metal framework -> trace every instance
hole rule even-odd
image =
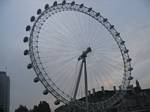
[[[85,85],[85,94],[87,98],[88,90],[87,74],[86,67],[86,55],[93,50],[90,47],[79,56],[78,61],[82,60],[80,69],[78,77],[78,81],[75,89],[74,96],[75,97],[72,97],[66,93],[56,86],[56,85],[48,75],[42,63],[40,56],[38,42],[39,35],[42,28],[42,27],[48,18],[49,18],[57,13],[65,11],[75,11],[89,16],[96,20],[98,22],[105,27],[112,36],[119,48],[121,53],[124,65],[124,73],[122,81],[121,88],[122,90],[126,90],[130,84],[130,81],[133,79],[131,75],[132,68],[131,65],[131,58],[129,57],[128,50],[125,45],[125,41],[123,40],[118,32],[111,23],[98,12],[95,11],[91,8],[86,7],[82,4],[76,4],[75,2],[67,3],[65,2],[67,1],[64,1],[61,3],[54,2],[54,3],[51,7],[47,4],[45,5],[45,9],[44,11],[38,10],[37,12],[38,16],[37,18],[33,16],[31,18],[31,22],[34,22],[32,27],[28,25],[25,30],[30,32],[30,38],[26,37],[24,38],[24,42],[28,42],[29,40],[29,50],[25,50],[24,54],[26,55],[30,55],[31,62],[28,66],[28,69],[33,68],[37,76],[34,80],[34,82],[38,82],[39,81],[43,84],[46,89],[44,92],[44,94],[50,93],[58,100],[66,104],[73,104],[81,106],[79,107],[84,107],[92,109],[95,109],[95,107],[100,110],[106,108],[108,108],[123,97],[124,92],[122,91],[115,94],[114,96],[107,100],[102,102],[99,102],[95,104],[88,104],[88,100],[86,97],[86,103],[83,102],[75,101],[78,89],[82,72],[83,67],[84,65]],[[72,101],[74,101],[76,102],[72,102]]]

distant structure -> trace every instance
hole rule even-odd
[[[0,112],[2,111],[3,112],[9,112],[10,100],[10,80],[6,73],[7,72],[1,71],[0,72]]]
[[[126,94],[123,99],[116,103],[113,107],[106,110],[104,111],[107,112],[150,112],[150,89],[141,89],[141,88],[140,84],[138,80],[136,80],[136,86],[131,88],[130,89],[126,91]],[[89,102],[91,102],[95,103],[100,101],[104,101],[110,97],[118,91],[114,85],[114,90],[104,90],[104,88],[102,85],[102,90],[97,92],[94,92],[88,96]],[[56,109],[55,112],[86,112],[82,110],[81,110],[77,107],[73,107],[69,105],[63,105],[65,106],[61,106]],[[85,100],[85,98],[82,98],[78,100]],[[96,111],[92,111],[95,112],[102,112],[98,110]]]

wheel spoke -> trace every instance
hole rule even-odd
[[[29,46],[29,53],[32,63],[32,65],[37,75],[40,79],[42,83],[51,94],[59,100],[67,104],[74,99],[79,99],[86,96],[86,108],[88,112],[90,104],[88,101],[88,90],[96,88],[100,90],[100,86],[106,86],[107,89],[112,89],[115,83],[118,87],[121,83],[120,82],[123,74],[129,74],[124,78],[122,79],[125,89],[130,84],[130,80],[127,79],[131,74],[131,64],[129,60],[129,55],[127,50],[125,50],[126,47],[119,34],[111,24],[98,13],[91,9],[82,5],[72,3],[62,4],[57,4],[56,1],[53,6],[46,9],[42,12],[38,12],[39,16],[34,23],[32,29],[30,33]],[[80,61],[82,65],[78,66]],[[29,31],[30,27],[26,30]],[[112,100],[110,103],[113,104]],[[104,103],[100,103],[101,105]]]

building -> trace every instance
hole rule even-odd
[[[3,112],[9,112],[10,100],[10,80],[6,73],[7,72],[1,71],[0,72],[0,112],[2,111]]]
[[[141,87],[138,81],[136,81],[136,87],[132,87],[130,90],[126,91],[126,93],[124,97],[110,108],[104,111],[105,112],[150,112],[150,89],[141,89]],[[115,87],[114,90],[104,90],[104,88],[103,87],[102,91],[95,92],[89,95],[88,98],[89,102],[96,102],[103,101],[107,99],[113,95],[117,91]],[[82,110],[81,110],[77,107],[75,107],[68,105],[63,105],[65,106],[61,106],[56,109],[55,112],[87,112]],[[92,112],[102,112],[99,110],[95,110],[93,111],[89,111]],[[85,98],[81,98],[83,99],[79,99],[81,100],[85,100]]]

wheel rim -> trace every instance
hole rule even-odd
[[[45,35],[46,31],[45,28],[43,31],[43,27],[48,20],[51,20],[48,18],[52,18],[56,15],[62,12],[63,12],[67,13],[66,15],[62,15],[60,16],[64,17],[69,14],[68,13],[73,13],[74,14],[72,18],[81,15],[90,17],[86,21],[90,18],[91,20],[94,19],[93,26],[98,25],[96,24],[100,25],[105,28],[105,32],[107,30],[109,37],[111,33],[112,39],[111,37],[111,42],[115,42],[116,47],[120,54],[123,68],[122,72],[123,76],[123,79],[121,84],[122,88],[122,89],[126,89],[129,85],[130,84],[130,80],[128,80],[131,75],[131,65],[129,60],[130,60],[128,53],[128,51],[122,39],[119,34],[114,28],[101,14],[96,12],[91,9],[84,6],[81,7],[81,5],[77,4],[72,5],[72,3],[68,3],[64,4],[58,4],[55,6],[50,7],[44,10],[39,16],[34,23],[32,27],[32,29],[30,33],[29,46],[30,56],[33,68],[42,84],[43,84],[48,91],[58,99],[63,102],[65,103],[69,103],[73,98],[71,94],[68,93],[70,92],[64,92],[67,91],[59,87],[62,84],[58,85],[54,83],[58,81],[53,79],[49,75],[48,70],[42,62],[46,61],[41,58],[45,55],[40,52],[44,49],[40,47],[43,45],[38,43],[42,41],[41,34]],[[81,43],[79,45],[82,45],[79,47],[78,45],[69,47],[76,47],[78,51],[72,52],[73,57],[69,57],[69,60],[75,59],[77,63],[77,58],[86,47],[91,46],[93,51],[95,50],[93,48],[95,48],[96,48],[98,44],[95,46],[95,42],[93,47],[93,43],[92,45],[87,44],[86,46],[85,41],[89,41],[86,43],[90,43],[91,41],[87,39],[83,39],[79,41],[80,37],[79,39],[78,37],[77,42],[84,42],[83,46]],[[91,56],[90,55],[89,62],[90,64],[87,64],[87,65],[89,69],[88,73],[91,74],[97,70],[91,70],[90,68],[92,60],[93,59],[90,60]],[[56,58],[52,58],[51,63],[54,59],[56,64],[60,57]],[[63,51],[62,53],[58,54],[63,49],[59,49],[60,51],[56,53],[59,57],[60,55],[61,54],[65,52]],[[54,68],[51,69],[51,73],[57,66],[57,65],[54,66],[48,65]],[[74,45],[75,40],[73,40],[66,43],[73,42],[69,45]],[[54,37],[56,38],[61,33],[56,30],[55,32],[59,33]],[[85,30],[82,32],[77,32],[80,33],[86,34]],[[72,65],[72,63],[70,63],[66,68]],[[51,44],[54,43],[54,40],[51,40]],[[95,60],[92,64],[95,64],[97,60]],[[74,63],[74,68],[78,69],[80,68],[76,68],[76,66]],[[66,50],[72,51],[72,49],[68,49]],[[94,56],[92,57],[96,58],[99,56]],[[89,88],[91,89],[94,87],[92,86]],[[107,58],[109,61],[109,57],[104,57]],[[55,29],[51,29],[51,31],[55,31],[53,30]],[[112,41],[113,38],[116,41]],[[55,50],[53,48],[53,54]],[[101,56],[103,52],[101,50]],[[103,61],[103,58],[101,58],[101,61]],[[111,70],[109,74],[114,70]],[[113,69],[111,68],[109,66],[109,69]],[[77,71],[74,71],[74,75],[75,73]],[[79,29],[82,27],[78,28],[80,27],[76,28]],[[91,34],[91,36],[93,35],[95,34]],[[103,42],[101,42],[102,46]],[[52,52],[51,50],[48,52]],[[105,65],[101,66],[101,68]],[[67,48],[69,48],[68,47],[64,46]],[[77,55],[73,55],[76,54],[77,52]],[[108,73],[107,71],[105,74]],[[91,79],[92,77],[88,78]],[[85,35],[88,36],[88,35],[89,34]],[[66,55],[67,54],[63,55],[66,56]],[[113,56],[116,57],[116,56],[118,55]],[[67,27],[66,25],[65,28]],[[98,43],[100,42],[99,40]],[[61,45],[60,48],[62,47]],[[114,55],[113,53],[112,56]],[[117,60],[112,60],[115,61]],[[94,65],[97,66],[99,65]]]

